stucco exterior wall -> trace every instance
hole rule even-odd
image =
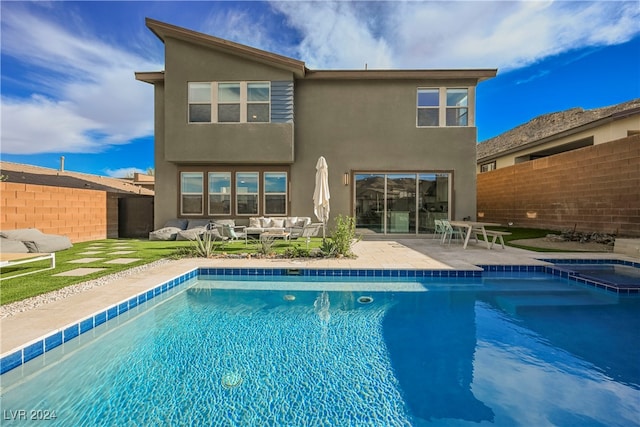
[[[0,186],[0,230],[8,230],[26,228],[36,228],[44,233],[51,234],[64,235],[70,238],[72,242],[79,242],[118,237],[118,200],[102,191],[2,182]]]
[[[640,134],[613,141],[507,167],[478,175],[477,188],[478,195],[477,210],[482,220],[506,224],[512,221],[515,226],[560,230],[577,228],[576,231],[614,233],[621,237],[640,237]]]
[[[296,81],[295,105],[296,131],[296,160],[292,168],[292,212],[297,215],[312,215],[312,199],[316,162],[321,155],[326,158],[329,168],[332,218],[339,214],[352,215],[352,186],[343,185],[343,174],[358,171],[432,171],[453,172],[453,217],[475,216],[475,179],[476,127],[416,128],[416,89],[420,87],[461,85],[461,82],[425,81],[321,81]]]

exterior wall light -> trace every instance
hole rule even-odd
[[[350,181],[350,174],[347,172],[345,172],[343,176],[343,182],[345,186],[348,186]]]

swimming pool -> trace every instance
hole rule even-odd
[[[635,326],[640,319],[640,298],[623,297],[537,272],[502,272],[469,277],[363,277],[227,276],[201,274],[177,284],[173,289],[136,306],[2,376],[3,425],[20,424],[20,410],[56,413],[48,425],[238,425],[242,426],[319,425],[425,426],[430,425],[639,425],[640,349]]]

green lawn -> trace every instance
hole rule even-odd
[[[56,268],[11,279],[12,275],[38,270],[48,267],[49,261],[25,264],[1,269],[2,279],[0,283],[0,304],[5,304],[35,296],[94,279],[166,258],[186,256],[195,256],[191,251],[195,247],[194,243],[186,241],[153,241],[130,239],[108,239],[104,240],[76,243],[72,248],[62,251],[56,252]],[[257,253],[261,248],[257,242],[250,242],[247,246],[243,240],[223,244],[219,242],[215,243],[215,254],[221,253],[234,254]],[[305,241],[301,239],[288,245],[279,240],[275,240],[271,249],[282,254],[288,248],[290,252],[294,250],[303,252],[306,247]],[[54,276],[57,274],[77,268],[100,268],[104,270],[83,276]],[[126,264],[115,264],[107,262],[117,258],[135,258],[140,260]],[[92,262],[79,264],[70,262],[83,258],[101,258]],[[312,239],[311,248],[320,246],[322,239]],[[117,254],[117,252],[131,252],[124,254]]]

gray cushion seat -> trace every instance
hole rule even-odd
[[[210,225],[210,221],[207,219],[192,219],[188,220],[188,224],[186,230],[181,230],[177,232],[176,240],[180,241],[191,240],[195,240],[199,236],[205,233],[209,229]]]
[[[2,245],[0,249],[4,253],[25,253],[23,245],[29,253],[50,253],[70,248],[74,245],[68,237],[60,235],[46,234],[35,228],[23,229],[11,230],[0,232],[2,238]]]
[[[186,229],[188,225],[188,220],[184,219],[174,219],[167,221],[163,227],[157,230],[155,230],[149,233],[149,241],[169,241],[176,240],[179,231],[187,230]]]

